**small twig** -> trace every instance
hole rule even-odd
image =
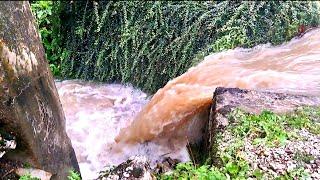
[[[173,152],[169,152],[161,155],[159,156],[162,157],[172,153]]]
[[[190,146],[189,140],[188,139],[186,135],[187,145],[187,147],[189,151],[194,165],[197,166],[195,160],[195,159],[193,155],[192,150]]]
[[[4,174],[2,177],[3,178],[14,171],[14,169],[11,169],[11,170]]]

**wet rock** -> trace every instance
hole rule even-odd
[[[311,173],[311,177],[314,179],[320,179],[320,174],[318,173],[313,173],[312,175]]]
[[[44,171],[40,169],[28,168],[17,168],[15,171],[16,174],[20,176],[29,175],[32,177],[37,178],[39,178],[41,180],[50,180],[50,179],[52,176],[52,174],[48,172]]]
[[[15,160],[30,164],[32,166],[49,172],[53,174],[52,179],[67,179],[68,171],[72,169],[79,171],[79,169],[75,154],[65,130],[65,118],[51,72],[48,65],[38,32],[34,24],[34,18],[32,15],[28,1],[1,1],[0,4],[0,132],[4,131],[9,133],[16,137],[17,146],[16,149],[8,152],[2,157],[8,160]]]
[[[284,164],[278,163],[273,163],[271,164],[270,165],[271,169],[275,171],[276,172],[285,172],[283,171],[287,168],[286,167]]]
[[[152,175],[150,166],[147,158],[143,156],[133,156],[126,161],[115,168],[105,175],[104,176],[100,176],[99,179],[104,180],[113,180],[117,179],[130,180],[152,180],[156,178]]]
[[[288,165],[287,170],[290,171],[296,168],[297,166],[294,162],[290,161],[288,161],[287,164]]]

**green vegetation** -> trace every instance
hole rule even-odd
[[[231,133],[241,139],[250,136],[253,140],[253,144],[259,144],[263,143],[269,146],[276,146],[284,144],[288,138],[292,137],[296,137],[293,131],[289,131],[288,128],[291,128],[292,130],[306,128],[311,132],[315,134],[319,134],[320,126],[319,122],[317,122],[315,116],[320,111],[316,111],[311,108],[305,108],[301,109],[297,109],[293,114],[282,115],[278,115],[272,112],[266,111],[263,112],[259,115],[249,115],[243,112],[238,110],[233,113],[231,118],[236,118],[240,124],[232,125]]]
[[[214,166],[204,165],[200,166],[196,166],[191,163],[184,163],[178,164],[175,170],[171,173],[160,176],[160,179],[237,179],[248,179],[250,176],[258,179],[304,179],[309,176],[309,175],[302,166],[289,170],[284,175],[280,175],[276,177],[271,177],[262,170],[258,168],[254,169],[250,166],[247,157],[247,151],[244,147],[246,142],[250,142],[255,147],[260,146],[272,148],[273,147],[280,147],[285,144],[289,140],[294,141],[299,139],[298,135],[296,134],[297,130],[305,129],[314,134],[319,135],[319,131],[314,131],[320,129],[320,108],[299,108],[293,113],[278,115],[268,111],[264,111],[258,115],[248,114],[241,110],[237,110],[231,113],[229,118],[234,120],[234,123],[228,126],[224,132],[220,132],[217,137],[217,142],[218,148],[216,151],[216,158]],[[305,153],[295,152],[294,160],[307,163],[315,158]]]
[[[73,170],[71,171],[69,171],[70,176],[69,174],[68,179],[69,180],[81,180],[80,174],[77,172]]]
[[[274,179],[279,180],[285,180],[302,179],[311,179],[309,174],[306,172],[304,168],[300,167],[288,172],[287,173],[276,178]]]
[[[56,13],[60,2],[46,1],[31,1],[31,6],[32,12],[35,16],[39,31],[46,54],[47,58],[49,62],[50,68],[55,76],[59,76],[61,72],[61,59],[65,58],[66,50],[62,46],[62,40],[60,34],[60,20]]]
[[[77,78],[113,82],[130,83],[148,92],[154,92],[171,79],[185,72],[188,68],[202,60],[205,55],[239,46],[250,47],[263,43],[279,44],[290,39],[298,33],[298,28],[301,24],[308,27],[319,25],[319,8],[316,2],[295,2],[261,1],[257,2],[249,1],[238,2],[234,1],[194,2],[169,2],[165,1],[149,2],[123,2],[91,1],[73,1],[53,2],[41,1],[32,3],[32,7],[36,15],[49,61],[55,74],[60,74],[65,78]],[[51,13],[53,18],[48,17]]]
[[[69,173],[68,180],[81,180],[80,174],[77,172],[73,170],[69,171]],[[19,180],[40,180],[39,178],[33,177],[29,174],[25,175],[24,175],[19,178]]]
[[[179,164],[178,164],[175,170],[172,174],[168,175],[164,175],[159,178],[160,179],[168,180],[175,179],[210,179],[214,180],[217,179],[217,180],[226,178],[227,177],[216,168],[215,167],[211,167],[204,165],[197,168],[191,163],[181,163]]]
[[[295,153],[294,155],[294,159],[297,161],[299,162],[297,163],[305,162],[303,163],[308,163],[316,158],[311,155],[304,152],[299,151]]]
[[[38,178],[33,177],[29,174],[25,175],[24,175],[19,178],[19,180],[41,180]]]
[[[24,163],[23,164],[23,168],[27,168],[27,169],[32,167],[32,165],[30,163],[26,162]]]

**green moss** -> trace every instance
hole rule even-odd
[[[239,2],[233,1],[195,2],[169,2],[165,1],[149,2],[118,2],[96,1],[71,1],[58,3],[58,13],[61,20],[61,25],[59,31],[62,41],[61,47],[66,52],[61,65],[63,77],[87,79],[101,81],[130,83],[149,92],[154,92],[171,79],[185,72],[188,68],[202,60],[205,55],[239,46],[250,47],[263,43],[279,44],[290,39],[297,34],[299,25],[314,26],[319,25],[319,9],[316,2],[298,2],[288,1],[284,2],[272,1],[262,1],[258,2],[248,1]]]

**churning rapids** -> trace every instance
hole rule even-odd
[[[97,177],[97,172],[103,169],[104,165],[115,165],[125,160],[130,156],[138,154],[147,156],[154,164],[167,156],[185,161],[189,160],[189,156],[185,147],[187,140],[195,140],[197,135],[196,131],[201,127],[201,115],[210,106],[213,92],[217,86],[231,87],[303,94],[320,95],[320,29],[316,29],[306,33],[303,37],[294,39],[280,46],[272,47],[268,45],[263,45],[250,49],[237,48],[208,56],[196,66],[191,68],[184,74],[172,80],[149,99],[146,94],[130,86],[115,84],[100,84],[75,80],[69,80],[56,83],[67,120],[67,131],[77,155],[82,175],[86,179],[92,179]]]

